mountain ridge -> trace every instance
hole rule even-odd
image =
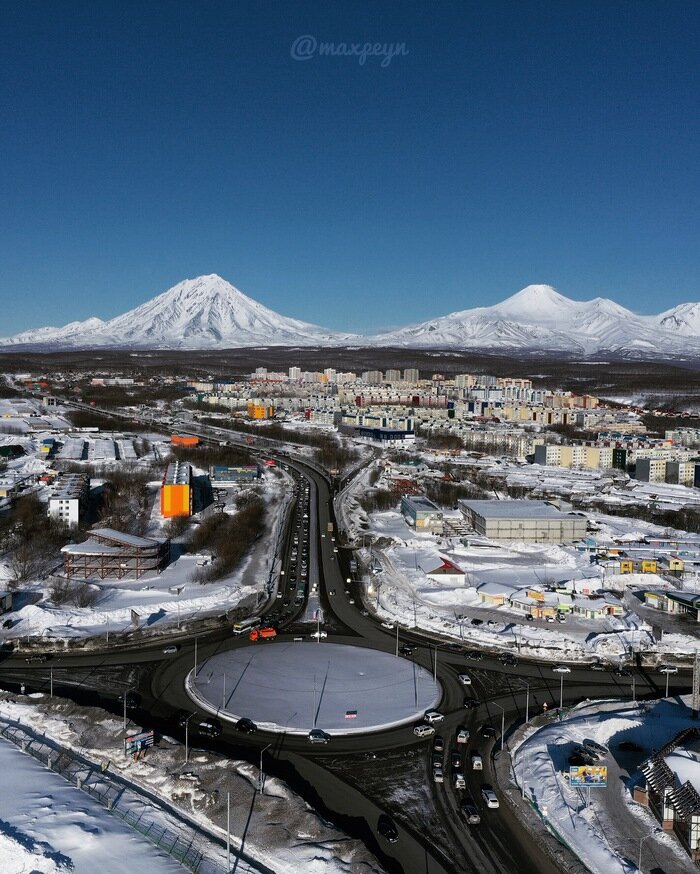
[[[465,309],[394,330],[365,336],[334,331],[275,312],[244,294],[217,274],[208,274],[181,282],[131,310],[106,321],[95,317],[58,327],[37,328],[0,340],[0,349],[87,349],[91,348],[184,349],[239,348],[255,346],[388,346],[518,352],[548,352],[588,355],[601,352],[646,357],[700,356],[700,303],[684,303],[656,315],[639,315],[610,299],[597,297],[587,301],[575,301],[546,284],[531,284],[495,305]]]

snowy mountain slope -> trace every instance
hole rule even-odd
[[[241,347],[263,345],[291,345],[316,346],[357,340],[355,336],[336,333],[303,321],[282,316],[248,297],[215,273],[185,281],[130,311],[105,322],[95,319],[73,323],[62,328],[47,328],[30,331],[0,341],[0,346],[24,345],[80,348],[85,347],[120,346],[154,348],[184,348]]]
[[[564,351],[576,354],[591,354],[601,351],[636,353],[641,355],[700,354],[700,340],[690,339],[691,329],[683,336],[659,322],[660,316],[640,316],[610,300],[599,298],[583,302],[570,300],[548,285],[531,285],[496,305],[460,311],[416,325],[367,338],[372,344],[383,345],[535,351]]]
[[[547,285],[530,285],[496,305],[459,311],[411,326],[366,337],[335,332],[279,314],[247,296],[216,274],[186,280],[130,311],[107,321],[95,318],[57,328],[51,327],[28,331],[0,341],[0,348],[76,348],[119,347],[181,349],[231,348],[257,346],[397,346],[421,348],[564,353],[587,356],[603,352],[632,357],[656,357],[700,356],[700,303],[683,304],[658,315],[640,316],[610,300],[598,297],[588,301],[573,301]]]

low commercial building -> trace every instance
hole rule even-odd
[[[161,513],[163,517],[188,516],[192,515],[193,507],[192,468],[189,463],[174,462],[169,464],[165,472],[161,488]]]
[[[586,517],[576,513],[563,513],[547,502],[530,500],[459,500],[458,506],[468,524],[480,535],[497,541],[526,541],[560,543],[582,539],[586,534]]]
[[[212,485],[219,485],[223,486],[254,481],[260,477],[260,469],[258,465],[255,464],[251,465],[241,465],[237,466],[215,465],[210,466],[209,471],[210,478]]]
[[[85,474],[62,474],[54,483],[48,501],[48,513],[50,517],[57,519],[70,527],[77,527],[83,517],[88,505],[90,486],[90,478]]]
[[[138,579],[147,571],[160,573],[169,563],[170,541],[134,536],[112,529],[105,528],[89,531],[88,540],[81,543],[65,545],[61,550],[64,558],[64,573],[68,579],[77,578],[85,579],[114,577],[121,579],[125,577]]]
[[[425,531],[433,533],[443,533],[443,513],[436,505],[425,496],[420,495],[403,496],[401,500],[401,512],[408,523],[418,531]]]

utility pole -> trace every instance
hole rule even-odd
[[[264,794],[264,785],[262,763],[263,753],[273,744],[269,744],[262,749],[261,748],[260,755],[259,780],[259,791],[261,795]]]
[[[525,723],[529,722],[529,683],[527,683],[526,686],[526,706]]]
[[[51,667],[50,670],[50,697],[53,698],[53,667]]]
[[[185,723],[185,764],[189,763],[188,762],[188,753],[189,749],[188,742],[188,731],[189,721],[192,717],[196,715],[196,711],[191,714],[186,718]]]
[[[230,791],[227,791],[227,874],[229,874],[231,866],[230,863]]]
[[[395,652],[395,656],[398,657],[399,653],[399,626],[397,621],[396,626],[396,637]]]
[[[195,635],[194,644],[194,674],[195,680],[197,677],[197,646],[198,640],[196,636]]]

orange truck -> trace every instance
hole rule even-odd
[[[249,637],[250,640],[256,642],[259,640],[273,640],[277,635],[277,631],[271,627],[262,627],[264,628],[254,629],[250,632]]]

